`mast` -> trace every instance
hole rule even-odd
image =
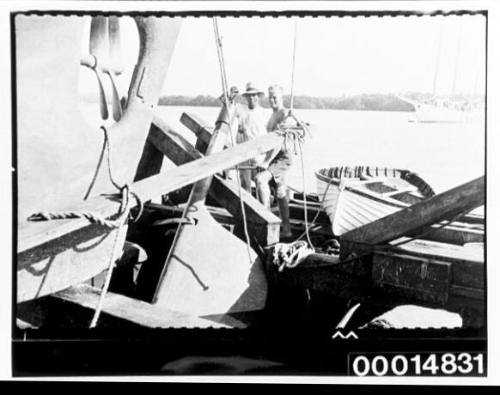
[[[458,36],[458,40],[456,50],[454,68],[454,74],[452,88],[451,94],[452,98],[455,94],[456,90],[456,84],[458,72],[458,63],[460,55],[461,46],[461,42],[462,30],[463,24],[461,23],[460,22]]]
[[[439,70],[439,66],[440,62],[442,49],[443,33],[443,25],[441,25],[438,43],[438,48],[436,60],[436,64],[434,72],[433,87],[432,93],[434,98],[436,95],[437,83],[437,79]]]

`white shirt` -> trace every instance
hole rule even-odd
[[[262,107],[257,107],[253,109],[246,108],[238,106],[236,110],[231,129],[236,136],[235,143],[240,144],[246,142],[267,134],[266,123],[267,119],[265,111]],[[258,164],[263,162],[266,154],[262,154],[254,158],[255,162]],[[229,140],[228,144],[230,147],[231,143]]]

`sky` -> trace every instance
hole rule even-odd
[[[435,93],[444,95],[454,93],[484,93],[485,57],[485,18],[481,16],[440,16],[436,17],[367,17],[245,18],[218,18],[218,25],[222,40],[228,83],[244,90],[246,82],[251,81],[263,90],[273,83],[281,84],[288,93],[291,88],[295,23],[297,27],[295,60],[294,94],[335,97],[363,93],[399,93],[411,91],[432,92],[436,80]],[[204,17],[196,18],[184,18],[162,92],[166,95],[220,95],[221,83],[212,19]],[[138,52],[138,35],[133,21],[129,16],[121,19],[122,52],[125,71],[117,80],[125,92]],[[82,68],[81,91],[95,90],[95,80],[91,72]],[[82,51],[88,50],[89,21],[82,42]]]

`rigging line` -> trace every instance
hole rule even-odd
[[[293,46],[292,67],[291,83],[290,100],[290,115],[293,111],[294,97],[293,93],[294,89],[295,65],[296,63],[296,52],[297,30],[297,19],[295,19],[294,22],[294,41]]]
[[[463,23],[459,23],[458,39],[455,56],[454,71],[451,96],[454,96],[456,92],[456,85],[458,73],[458,64],[460,56],[461,50],[461,46],[463,27]]]
[[[437,82],[437,78],[439,73],[440,59],[441,59],[442,45],[444,30],[444,29],[443,25],[441,25],[439,34],[438,49],[436,60],[436,64],[434,72],[433,87],[433,94],[434,98],[436,96]]]
[[[303,123],[298,121],[296,117],[292,115],[293,110],[294,98],[294,87],[295,75],[296,57],[297,35],[297,31],[298,21],[296,18],[294,21],[294,40],[293,44],[292,67],[291,83],[290,100],[290,108],[289,113],[296,122],[305,129]],[[315,248],[311,241],[309,233],[307,201],[305,197],[306,192],[305,187],[305,170],[302,147],[301,143],[299,142],[302,176],[303,192],[304,196],[303,205],[304,210],[305,230],[305,234],[310,247]]]
[[[309,232],[308,217],[307,200],[308,199],[304,198],[303,201],[304,212],[305,230],[306,237],[310,247],[314,249],[314,246],[310,238]],[[300,155],[301,160],[302,176],[302,180],[304,197],[305,197],[306,192],[305,183],[305,169],[303,157],[302,145],[303,144],[299,143]]]
[[[213,23],[216,45],[217,52],[219,63],[220,72],[223,94],[226,106],[229,104],[228,99],[228,90],[227,75],[223,53],[222,46],[222,40],[219,32],[217,18],[213,16]]]
[[[227,78],[223,54],[222,44],[218,28],[217,18],[213,16],[213,21],[216,44],[219,62],[224,99],[224,105],[229,110],[229,101],[227,85]],[[250,249],[250,237],[249,237],[247,221],[245,206],[243,202],[241,182],[239,171],[236,169],[236,181],[238,185],[238,191],[240,204],[243,220],[243,225],[246,242],[246,248],[250,265],[252,265],[253,261]],[[234,117],[234,111],[229,115],[230,121],[228,127],[232,146],[235,147],[234,137],[231,129],[232,121]]]

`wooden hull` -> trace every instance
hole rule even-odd
[[[334,235],[339,236],[351,230],[386,216],[409,206],[408,199],[403,195],[408,194],[418,200],[422,200],[426,196],[433,196],[433,191],[426,183],[413,173],[404,170],[383,168],[365,167],[350,168],[346,167],[323,169],[316,172],[318,194],[322,207],[329,217]]]
[[[337,208],[333,216],[332,229],[335,235],[341,235],[349,231],[398,211],[407,206],[402,203],[398,203],[390,204],[382,199],[378,199],[361,194],[355,190],[345,189],[340,192],[338,197]]]

